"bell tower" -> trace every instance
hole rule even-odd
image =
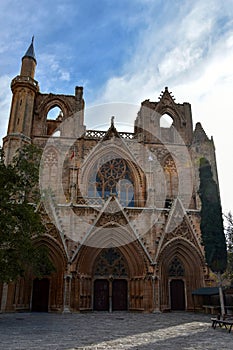
[[[10,163],[18,148],[22,146],[23,143],[31,143],[31,134],[34,110],[34,106],[36,95],[39,91],[38,82],[34,79],[36,66],[37,65],[34,49],[34,37],[32,37],[31,43],[22,60],[20,75],[17,76],[11,81],[12,99],[9,124],[7,134],[3,141],[6,163]]]

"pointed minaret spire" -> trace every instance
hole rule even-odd
[[[22,63],[20,75],[22,76],[26,76],[31,78],[34,79],[35,71],[35,70],[37,63],[35,55],[34,46],[34,36],[33,34],[31,43],[27,50],[25,54],[22,58]]]
[[[34,36],[33,34],[31,43],[28,49],[22,59],[26,57],[32,58],[37,64],[36,60],[34,48]]]

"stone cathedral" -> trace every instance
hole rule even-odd
[[[36,60],[33,40],[22,59],[21,72],[11,81],[12,101],[7,134],[3,140],[6,162],[10,163],[17,150],[25,144],[35,144],[43,150],[40,173],[41,202],[37,205],[46,229],[42,236],[35,238],[35,245],[49,248],[49,256],[56,270],[52,274],[40,279],[35,276],[29,275],[13,283],[0,285],[0,299],[1,311],[47,311],[51,312],[120,311],[163,312],[173,310],[194,310],[192,291],[209,285],[209,270],[206,264],[200,229],[199,160],[203,156],[209,160],[215,180],[218,184],[214,142],[207,136],[200,123],[193,126],[190,103],[177,103],[167,87],[161,93],[157,102],[146,100],[142,102],[135,119],[133,132],[118,131],[116,125],[117,116],[109,115],[109,126],[107,130],[88,130],[84,124],[85,106],[82,87],[76,86],[74,95],[57,94],[40,92],[38,83],[35,79]],[[50,118],[50,111],[56,107],[61,111],[55,118]]]

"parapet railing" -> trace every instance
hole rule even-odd
[[[84,138],[89,139],[100,139],[104,137],[106,135],[107,131],[93,130],[87,130],[85,133]],[[135,135],[134,133],[126,132],[119,132],[120,137],[124,139],[129,139],[129,140],[133,139]]]

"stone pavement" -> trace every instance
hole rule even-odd
[[[107,313],[92,313],[57,314],[43,313],[26,313],[0,314],[0,350],[47,349],[53,350],[96,349],[111,349],[122,350],[120,349],[147,350],[151,349],[178,350],[215,350],[219,349],[224,350],[233,349],[233,333],[229,333],[224,329],[216,328],[212,329],[210,320],[211,316],[206,314],[173,312],[169,313],[144,314],[120,312]]]

